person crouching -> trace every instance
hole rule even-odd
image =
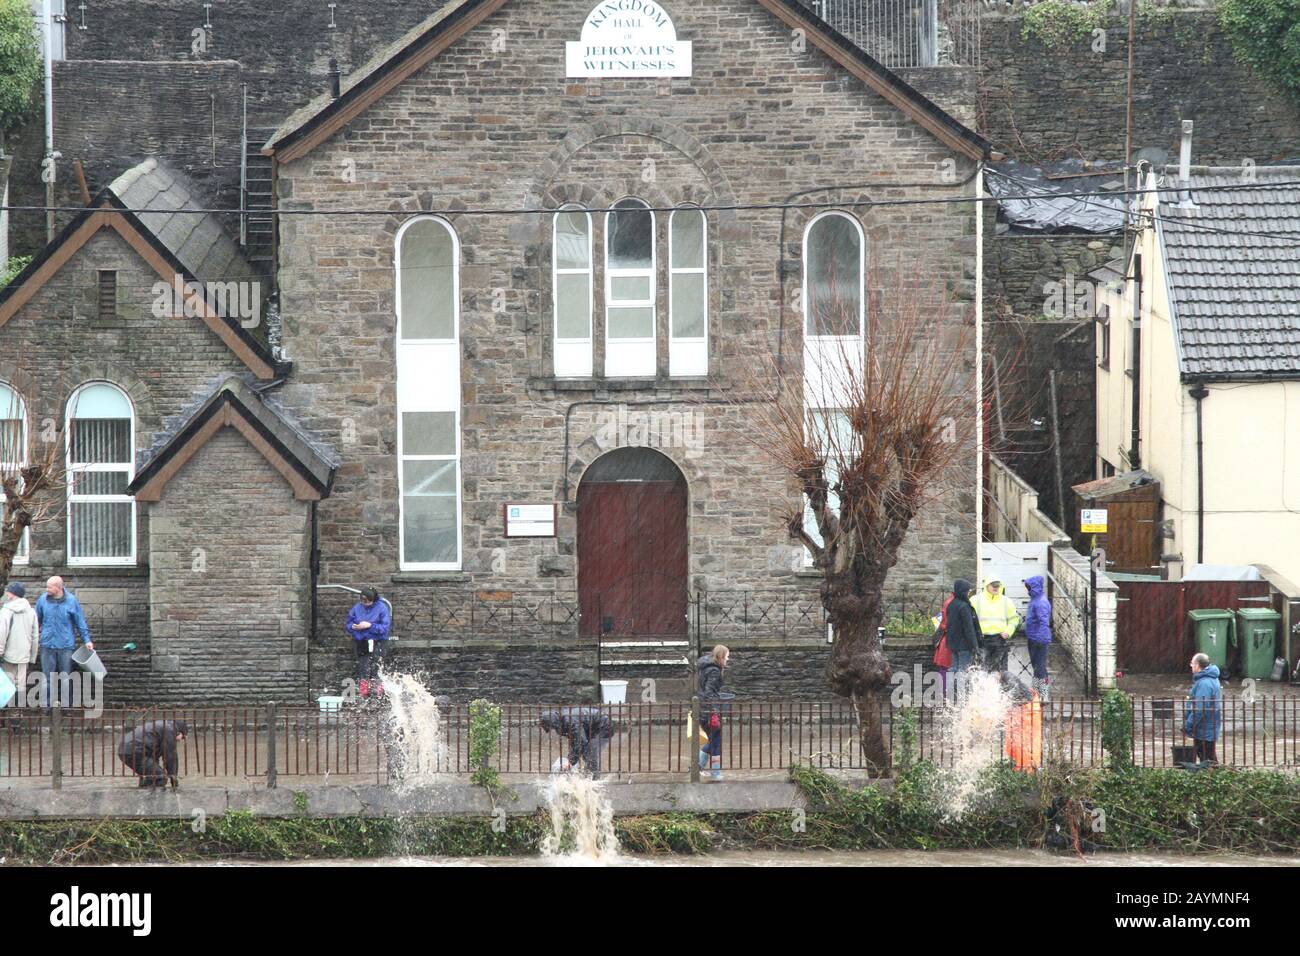
[[[169,779],[174,790],[178,787],[177,770],[177,742],[185,740],[189,732],[188,723],[183,720],[155,720],[142,723],[124,738],[118,749],[118,755],[126,767],[139,776],[138,787],[151,789],[165,787]]]

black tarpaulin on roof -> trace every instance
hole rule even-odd
[[[998,200],[998,220],[1017,232],[1104,234],[1122,230],[1124,219],[1123,166],[1086,163],[1081,160],[1067,160],[1056,163],[1033,165],[1011,161],[986,164],[985,186],[990,195]],[[1083,197],[1069,194],[1086,193]]]

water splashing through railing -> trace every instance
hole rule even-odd
[[[384,672],[382,679],[389,705],[390,768],[399,790],[407,791],[439,782],[439,775],[446,772],[446,750],[439,701],[414,675]]]
[[[601,783],[584,775],[570,772],[555,774],[544,791],[550,808],[551,831],[543,838],[541,849],[543,856],[567,863],[607,864],[619,860],[619,848],[613,822],[613,809]]]

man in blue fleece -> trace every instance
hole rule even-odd
[[[45,592],[37,601],[36,614],[40,632],[40,664],[44,675],[43,702],[46,710],[53,704],[54,681],[57,677],[60,706],[67,707],[72,705],[70,673],[73,669],[72,657],[78,638],[88,649],[93,649],[92,637],[82,608],[74,594],[66,590],[63,579],[58,575],[48,579]]]

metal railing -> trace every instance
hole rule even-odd
[[[800,0],[840,34],[890,69],[947,66],[979,66],[979,4],[973,0]]]
[[[123,737],[145,720],[186,720],[191,732],[177,747],[177,772],[184,786],[274,786],[284,777],[296,784],[342,782],[383,784],[402,776],[402,739],[390,727],[385,705],[348,706],[332,712],[270,704],[262,707],[111,708],[94,717],[74,709],[54,713],[12,708],[0,712],[0,782],[8,786],[81,786],[135,775],[116,754]],[[721,719],[722,771],[750,778],[781,778],[794,763],[847,771],[866,771],[858,734],[857,714],[849,702],[737,701],[728,703]],[[598,741],[599,770],[616,778],[688,779],[700,745],[686,735],[689,702],[603,705],[597,710],[611,720],[612,732]],[[1222,766],[1300,770],[1300,697],[1224,698],[1217,756]],[[557,760],[570,755],[571,741],[541,729],[540,714],[567,705],[501,704],[501,731],[494,765],[507,780],[548,774]],[[1103,765],[1101,703],[1093,698],[1068,697],[1041,705],[1041,751],[1044,760],[1082,767]],[[1134,697],[1130,736],[1134,764],[1140,767],[1176,767],[1175,747],[1192,743],[1181,734],[1186,702],[1177,698]],[[891,706],[883,707],[882,723],[893,760],[899,759],[909,725],[913,758],[948,768],[965,757],[946,730],[952,709],[940,703],[915,707],[905,722]],[[445,705],[437,733],[438,773],[464,778],[470,774],[468,704]],[[1005,738],[988,741],[989,759],[1008,757]]]

